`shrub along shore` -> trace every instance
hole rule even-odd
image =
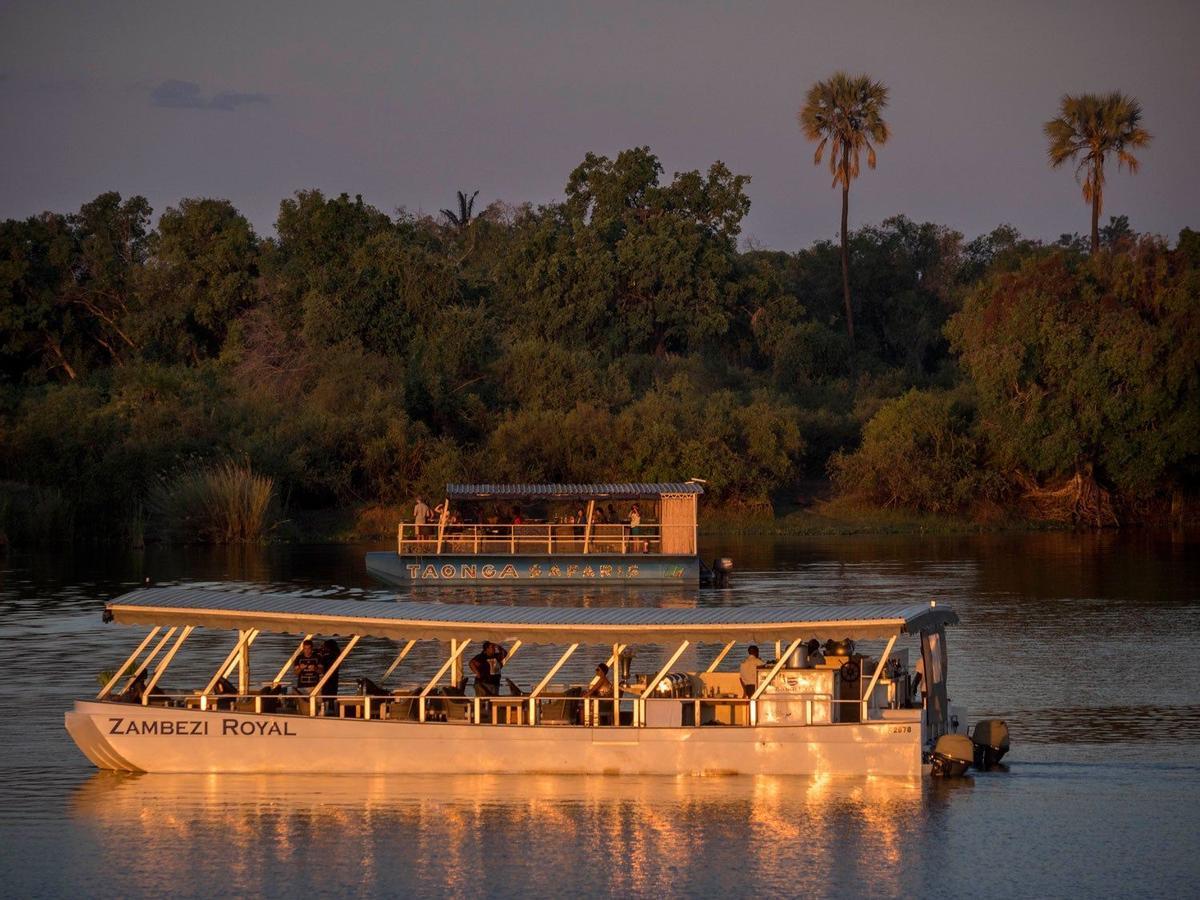
[[[854,335],[848,334],[839,245],[827,240],[793,252],[737,246],[749,179],[720,164],[668,178],[648,148],[634,148],[611,159],[590,154],[569,176],[563,199],[543,206],[492,204],[477,214],[466,200],[454,216],[388,215],[356,198],[304,191],[282,201],[274,235],[263,238],[227,200],[186,199],[153,221],[147,201],[107,193],[74,212],[0,222],[0,538],[13,544],[76,540],[246,541],[381,534],[379,509],[408,509],[413,495],[437,496],[447,481],[587,481],[708,479],[704,516],[709,530],[844,531],[1114,525],[1193,518],[1200,464],[1200,234],[1186,229],[1173,239],[1136,234],[1122,217],[1101,228],[1098,249],[1074,235],[1050,244],[1025,238],[1006,225],[978,238],[900,216],[849,233]],[[833,495],[813,498],[811,485],[827,480]]]

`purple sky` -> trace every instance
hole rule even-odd
[[[480,203],[554,200],[587,150],[611,155],[628,146],[648,144],[670,173],[723,160],[736,172],[752,175],[752,208],[742,236],[762,246],[794,249],[837,232],[838,201],[825,168],[815,168],[794,116],[808,85],[840,68],[866,72],[890,85],[892,140],[851,190],[851,225],[876,222],[897,212],[954,226],[972,237],[1005,221],[1038,238],[1088,229],[1088,214],[1070,172],[1048,170],[1041,127],[1063,92],[1123,90],[1141,99],[1154,144],[1141,153],[1141,174],[1110,172],[1105,215],[1126,213],[1136,229],[1174,236],[1185,224],[1200,228],[1200,184],[1194,161],[1200,147],[1200,3],[1190,2],[923,3],[787,2],[424,3],[61,3],[0,1],[0,218],[72,209],[104,190],[145,194],[158,212],[186,196],[226,197],[269,235],[280,200],[301,188],[357,193],[384,210],[435,211],[452,203],[455,189],[480,190]]]

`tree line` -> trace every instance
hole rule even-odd
[[[838,494],[876,505],[959,515],[1017,514],[1098,524],[1157,516],[1194,493],[1197,478],[1200,236],[1187,229],[1173,241],[1135,234],[1122,216],[1094,230],[1093,240],[1032,241],[1006,225],[971,240],[947,227],[897,216],[794,252],[738,248],[749,179],[720,163],[668,177],[650,148],[636,146],[611,158],[590,153],[568,176],[563,198],[541,206],[493,204],[477,212],[472,192],[438,217],[383,213],[357,197],[302,191],[281,203],[273,237],[260,236],[228,200],[187,198],[154,220],[146,199],[105,193],[75,211],[0,222],[0,524],[8,537],[119,535],[137,527],[171,480],[236,461],[269,478],[288,511],[398,503],[452,481],[580,481],[708,479],[709,501],[745,515],[765,515],[796,498],[800,482],[830,477]],[[864,147],[871,163],[887,132],[863,118],[867,144],[801,114],[806,133],[825,135],[844,203]],[[1088,196],[1097,212],[1103,181],[1087,174]]]

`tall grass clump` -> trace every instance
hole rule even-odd
[[[71,540],[73,520],[71,504],[58,488],[29,485],[15,482],[0,482],[0,544],[35,545],[58,543]]]
[[[188,472],[161,482],[152,489],[148,504],[149,509],[173,539],[217,543],[244,543],[261,541],[274,525],[275,497],[275,479],[254,472],[248,464],[226,461],[213,466]]]

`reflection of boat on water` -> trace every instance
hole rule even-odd
[[[435,520],[398,524],[397,551],[370,552],[366,557],[367,572],[387,585],[431,587],[470,584],[593,585],[603,583],[692,586],[727,582],[733,562],[720,558],[710,568],[697,557],[698,498],[704,492],[700,483],[694,480],[681,483],[519,484],[449,484]]]
[[[365,810],[404,809],[428,803],[518,807],[548,803],[567,805],[627,803],[649,810],[656,807],[675,808],[681,803],[718,804],[745,802],[768,810],[794,810],[799,806],[827,807],[833,804],[919,802],[923,792],[920,778],[843,776],[839,777],[748,776],[717,779],[687,779],[640,776],[618,779],[568,775],[534,775],[512,776],[471,774],[439,775],[214,774],[183,773],[163,774],[96,772],[75,791],[72,802],[76,813],[97,819],[137,817],[146,809],[186,811],[218,815],[290,812],[301,814],[325,813],[337,809]]]
[[[218,873],[212,893],[275,895],[301,878],[315,895],[357,893],[415,896],[479,893],[481,872],[497,880],[496,894],[555,896],[565,893],[648,895],[734,894],[748,882],[768,885],[786,877],[789,893],[816,893],[835,872],[871,870],[874,891],[894,894],[924,805],[928,781],[917,778],[800,778],[765,776],[712,779],[647,777],[525,776],[130,775],[99,771],[73,792],[71,825],[87,834],[98,855],[109,859],[125,893],[162,893],[151,888],[192,883],[198,871]]]
[[[238,594],[182,588],[146,588],[110,602],[104,616],[125,624],[154,626],[94,701],[79,701],[65,719],[68,730],[82,751],[100,768],[144,772],[520,773],[918,775],[924,752],[946,731],[965,728],[965,717],[948,708],[944,627],[959,620],[945,606],[880,604],[796,607],[656,608],[546,608],[354,601],[293,594]],[[301,654],[303,641],[271,681],[252,688],[251,651],[261,633],[348,635],[344,647],[301,692],[288,693],[282,684]],[[204,687],[184,692],[158,688],[164,673],[197,626],[236,631],[233,647]],[[356,695],[326,694],[324,688],[362,640],[403,641],[390,667],[375,681],[364,678]],[[500,666],[527,645],[550,645],[562,652],[536,683],[499,697]],[[406,689],[382,687],[421,641],[445,643],[436,671]],[[570,658],[585,645],[603,646],[607,661],[590,683],[567,685],[554,681]],[[746,671],[731,667],[730,653],[739,640],[774,645],[773,659]],[[906,636],[918,637],[926,678],[923,702],[909,689],[908,651],[896,646]],[[632,672],[631,649],[658,647],[652,674]],[[475,694],[465,692],[464,661],[476,666]],[[689,648],[703,650],[692,655],[696,670],[675,669]],[[827,640],[828,658],[808,654],[807,644]]]

